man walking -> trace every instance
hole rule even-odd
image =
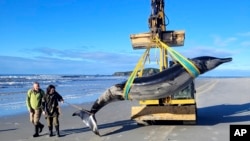
[[[42,132],[44,125],[39,122],[41,116],[42,110],[42,104],[44,101],[44,97],[45,93],[44,92],[40,87],[38,82],[34,82],[33,84],[33,88],[29,90],[28,90],[26,98],[26,103],[28,110],[30,114],[30,122],[34,125],[35,129],[35,133],[34,133],[33,137],[38,137],[40,132]]]

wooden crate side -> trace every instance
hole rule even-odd
[[[194,105],[187,105],[185,106],[136,106],[132,107],[131,114],[131,119],[140,120],[196,120],[196,106]]]

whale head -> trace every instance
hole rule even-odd
[[[197,68],[199,69],[200,73],[201,74],[202,74],[211,70],[215,68],[224,63],[232,61],[232,58],[219,58],[208,56],[200,56],[202,57],[197,57],[192,59],[192,60]]]

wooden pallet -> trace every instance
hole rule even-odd
[[[180,105],[182,106],[174,105],[156,106],[136,106],[132,107],[131,114],[131,118],[139,123],[143,123],[145,121],[149,121],[164,120],[169,121],[167,120],[183,121],[188,124],[195,124],[196,122],[196,105],[194,104],[192,105]]]

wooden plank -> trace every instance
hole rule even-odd
[[[159,100],[140,100],[139,103],[141,105],[159,105]]]
[[[182,105],[183,104],[195,104],[195,102],[196,104],[195,99],[179,99],[181,100],[177,99],[171,99],[169,103],[170,104]]]
[[[131,119],[140,120],[196,120],[196,106],[194,105],[186,105],[184,106],[136,106],[132,107],[131,114]]]
[[[157,45],[155,44],[151,41],[151,34],[149,33],[140,33],[138,34],[134,34],[130,35],[130,37],[133,49],[146,49],[148,47],[154,47]]]
[[[164,31],[161,33],[162,39],[160,40],[166,44],[171,47],[183,46],[184,45],[185,35],[185,31],[181,30],[174,30],[170,31]],[[153,48],[157,45],[151,41],[152,37],[152,36],[150,32],[146,32],[148,33],[131,34],[130,37],[133,49],[145,49],[149,47]]]
[[[194,114],[176,114],[165,113],[161,114],[153,114],[141,116],[134,118],[132,119],[135,120],[142,120],[140,121],[149,120],[184,120],[182,121],[188,120],[192,120],[190,121],[196,120],[196,115]]]

